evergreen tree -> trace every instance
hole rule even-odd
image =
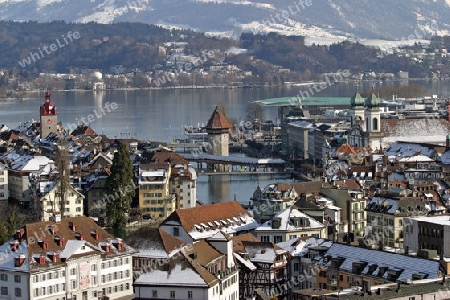
[[[20,218],[15,207],[13,207],[9,212],[7,217],[6,220],[6,228],[8,236],[9,237],[14,235],[16,230],[17,230],[21,222]],[[1,223],[0,225],[1,227]]]
[[[10,237],[10,234],[9,236],[8,231],[4,220],[2,219],[0,219],[0,245],[1,245],[8,241]]]
[[[127,214],[129,212],[132,200],[135,194],[135,191],[133,181],[133,167],[129,152],[124,144],[120,144],[117,151],[114,156],[113,163],[111,167],[111,172],[106,181],[105,186],[105,191],[108,196],[106,206],[106,213],[108,221],[115,234],[122,234],[126,228],[127,220],[126,212]]]

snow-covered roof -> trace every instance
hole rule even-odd
[[[402,162],[406,162],[404,163],[411,162],[431,162],[435,161],[427,156],[419,154],[420,155],[406,156],[402,157],[397,161]]]
[[[18,249],[14,253],[11,249],[10,243],[14,239],[10,239],[9,241],[0,246],[0,270],[10,270],[26,272],[30,271],[29,267],[28,258],[29,260],[28,253],[28,246],[26,240],[24,240],[19,244]],[[25,262],[19,267],[15,267],[15,258],[20,255],[25,258]]]
[[[27,155],[19,156],[21,155],[17,156],[13,156],[13,160],[11,164],[11,168],[12,170],[28,172],[38,171],[41,167],[53,161],[46,157],[37,155],[35,156]]]
[[[289,251],[292,256],[298,256],[302,257],[307,253],[310,247],[316,247],[321,246],[327,248],[331,247],[333,242],[329,240],[321,238],[310,237],[307,241],[303,240],[299,238],[296,238],[283,242],[275,244],[285,250]]]
[[[400,200],[388,198],[376,196],[372,198],[367,207],[372,208],[370,207],[375,207],[376,205],[386,207],[389,209],[384,213],[391,214],[395,214],[399,201]]]
[[[234,253],[233,252],[234,257],[242,264],[246,266],[246,267],[252,271],[256,270],[257,268],[250,260],[246,260],[239,255],[240,254]]]
[[[418,153],[424,156],[431,157],[434,153],[434,147],[420,144],[416,143],[402,142],[396,141],[386,148],[384,152],[388,154],[388,156],[392,156],[400,158],[406,157],[410,157],[414,156]]]
[[[254,230],[259,231],[270,231],[274,230],[275,231],[279,230],[286,231],[294,231],[316,229],[320,229],[326,226],[312,218],[308,215],[302,212],[295,208],[289,207],[279,212],[273,218],[281,218],[280,226],[277,228],[272,228],[273,219],[266,222]],[[295,226],[291,219],[292,218],[307,218],[309,221],[309,226]]]
[[[449,226],[450,226],[450,217],[447,215],[442,215],[438,216],[422,217],[414,218],[415,221],[420,222],[426,222],[440,225]]]
[[[60,257],[63,258],[70,258],[74,252],[76,252],[82,246],[87,242],[84,240],[68,240],[64,249],[60,254]]]
[[[265,244],[267,243],[255,243],[257,244],[247,245],[246,244],[245,248],[249,255],[249,257],[252,262],[269,263],[274,263],[277,255],[277,253],[274,248],[272,244],[268,245]]]
[[[149,285],[168,286],[179,287],[177,286],[190,287],[201,287],[208,288],[208,286],[204,280],[194,269],[190,267],[185,267],[178,263],[169,271],[164,271],[156,269],[151,272],[144,273],[136,280],[134,284],[139,285]]]
[[[327,251],[326,256],[330,255],[333,258],[342,257],[343,261],[339,268],[340,270],[352,272],[354,262],[368,262],[361,274],[367,274],[371,265],[377,265],[371,275],[375,276],[379,273],[380,267],[386,267],[390,271],[396,271],[401,272],[396,281],[406,282],[408,280],[412,280],[413,274],[428,274],[427,279],[437,278],[440,267],[439,261],[425,259],[399,254],[363,248],[336,243],[334,243]],[[382,277],[383,279],[387,280],[388,272],[387,270]],[[331,260],[326,263],[331,265]]]

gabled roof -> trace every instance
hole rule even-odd
[[[202,240],[181,248],[179,254],[172,256],[170,260],[163,265],[143,274],[133,283],[138,286],[189,286],[203,288],[208,288],[218,283],[218,278],[212,273],[208,271],[208,267],[219,262],[226,259],[225,255],[220,253],[204,240]]]
[[[172,222],[178,222],[188,233],[195,230],[195,225],[201,225],[201,223],[208,225],[209,222],[213,225],[218,223],[222,224],[221,219],[225,222],[224,227],[229,227],[227,219],[234,220],[236,217],[239,221],[241,217],[248,219],[249,217],[253,219],[249,213],[236,201],[232,201],[228,202],[224,202],[215,204],[196,206],[198,207],[176,210],[161,224],[164,225],[172,224]],[[213,226],[212,229],[217,229],[222,228],[222,225]]]
[[[95,131],[89,126],[85,125],[78,125],[76,129],[72,131],[70,135],[73,136],[86,135],[93,136],[91,135],[96,135]]]
[[[234,237],[232,238],[233,246],[233,252],[245,252],[245,250],[243,242],[262,242],[257,237],[250,233],[245,233],[247,234],[242,234]]]
[[[149,227],[144,227],[133,232],[125,238],[125,242],[130,246],[135,249],[139,251],[138,256],[142,256],[156,258],[165,258],[169,257],[186,244],[177,238],[160,229]]]
[[[308,215],[302,212],[295,206],[291,206],[281,211],[272,218],[271,220],[267,221],[257,228],[256,227],[255,231],[273,231],[271,230],[278,231],[276,230],[285,231],[292,231],[311,230],[315,230],[313,229],[319,230],[325,227],[325,225],[319,222]],[[304,218],[309,220],[309,226],[297,226],[291,222],[291,218]],[[280,223],[278,228],[273,228],[272,223],[275,218],[281,219]]]
[[[321,181],[310,181],[312,182],[308,182],[294,183],[293,185],[294,189],[298,195],[305,194],[318,194],[323,187],[329,187],[330,185],[329,183],[325,183]]]
[[[282,249],[269,242],[257,242],[243,241],[244,247],[249,256],[249,260],[254,263],[275,263],[276,258],[280,254],[288,254],[288,251]]]
[[[135,286],[167,286],[180,287],[178,286],[188,287],[207,288],[218,280],[210,273],[205,269],[194,265],[189,261],[184,259],[184,257],[176,257],[168,266],[167,268],[152,270],[152,272],[146,272],[140,276],[133,284]]]

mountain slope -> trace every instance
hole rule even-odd
[[[444,35],[450,32],[450,0],[371,0],[279,0],[274,2],[266,0],[121,0],[0,0],[0,20],[36,20],[42,22],[57,20],[64,20],[70,22],[94,22],[104,23],[132,21],[174,27],[189,28],[204,32],[212,32],[235,36],[239,36],[242,31],[249,31],[260,33],[275,31],[283,34],[330,38],[331,37],[377,38],[395,40],[408,39],[408,37],[428,37],[434,34]]]

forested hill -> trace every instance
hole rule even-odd
[[[31,71],[50,71],[67,72],[72,67],[84,67],[105,70],[114,65],[123,65],[129,67],[149,68],[158,62],[158,46],[165,42],[178,42],[197,41],[196,44],[202,45],[202,40],[208,40],[209,47],[216,47],[220,50],[222,44],[229,44],[231,41],[206,39],[203,34],[187,30],[168,30],[157,26],[137,23],[101,24],[94,23],[80,24],[75,24],[56,21],[49,23],[25,22],[0,22],[0,67],[7,68],[15,68],[20,67],[18,62],[24,59],[32,53],[40,53],[44,46],[50,47],[53,43],[58,48],[54,51],[42,51],[41,59],[36,59],[27,69]],[[69,33],[79,32],[79,38],[70,40],[68,37]]]
[[[296,74],[300,74],[298,78],[284,78],[288,80],[309,80],[312,76],[327,72],[348,69],[352,72],[389,72],[408,71],[411,77],[428,77],[431,71],[449,75],[449,57],[440,55],[442,49],[450,49],[450,38],[434,37],[429,46],[415,45],[405,49],[397,49],[389,53],[382,52],[378,49],[347,41],[327,46],[317,45],[307,46],[303,37],[293,36],[283,36],[272,32],[266,35],[247,33],[243,34],[237,39],[211,37],[189,30],[170,30],[152,25],[137,23],[102,24],[94,23],[79,24],[56,21],[49,23],[0,21],[0,68],[17,69],[31,73],[52,72],[68,73],[71,68],[99,69],[104,72],[109,72],[111,66],[121,65],[128,70],[138,69],[145,71],[167,67],[166,63],[169,55],[175,53],[179,49],[185,55],[199,56],[202,51],[215,51],[220,54],[204,63],[202,67],[214,64],[233,64],[245,71],[252,71],[254,75],[277,73],[279,68],[285,68]],[[30,64],[23,63],[27,58]],[[240,51],[228,51],[232,49]]]

